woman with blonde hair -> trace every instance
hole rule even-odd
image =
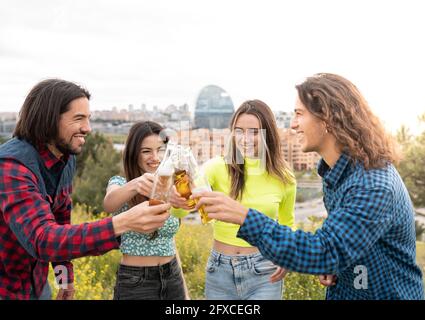
[[[295,180],[282,155],[280,139],[275,119],[272,111],[265,103],[259,100],[252,100],[243,102],[231,119],[230,128],[232,133],[229,145],[229,149],[225,157],[216,157],[204,164],[203,169],[213,190],[221,192],[240,202],[245,206],[255,208],[279,223],[290,227],[294,226],[294,209],[296,189]],[[205,294],[207,299],[232,300],[265,300],[281,299],[282,295],[283,278],[286,270],[278,267],[263,257],[259,250],[236,236],[239,226],[231,223],[215,221],[213,226],[214,232],[214,243],[207,265]],[[179,203],[180,208],[191,210],[185,204],[184,198],[173,199],[173,203]],[[171,213],[177,215],[185,213],[181,210],[171,208]],[[174,198],[179,196],[174,192]]]

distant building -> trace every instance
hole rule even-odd
[[[3,136],[8,138],[12,137],[12,135],[16,126],[16,121],[14,120],[7,120],[3,121],[0,121],[0,136]]]
[[[227,128],[223,129],[215,129],[211,130],[206,128],[201,128],[199,129],[194,129],[177,131],[177,142],[183,145],[190,147],[198,163],[198,164],[202,164],[208,160],[217,156],[223,156],[225,153],[229,136],[230,136],[230,129]]]
[[[18,113],[14,112],[0,112],[0,121],[11,120],[15,120],[16,122],[18,115]]]
[[[234,106],[232,100],[227,92],[221,88],[215,85],[209,85],[202,89],[197,97],[195,109],[195,127],[199,128],[218,129],[228,128],[229,122],[234,112]]]
[[[7,137],[5,138],[9,138],[11,137],[16,126],[17,119],[18,115],[17,113],[9,112],[3,112],[5,113],[0,113],[0,136]]]
[[[204,128],[199,129],[183,130],[177,132],[177,142],[186,146],[190,146],[195,157],[200,165],[201,164],[208,160],[217,156],[222,156],[226,153],[231,133],[228,128],[222,129],[215,129],[211,130]],[[279,129],[281,145],[284,158],[295,171],[308,171],[316,168],[320,157],[317,153],[313,152],[304,153],[301,149],[301,146],[296,135],[293,130],[287,129]]]
[[[180,112],[189,113],[189,115],[190,117],[189,108],[188,104],[184,104],[180,106],[178,107],[180,108],[178,108]]]
[[[298,140],[297,136],[294,130],[288,129],[279,129],[281,143],[283,154],[285,159],[294,170],[297,171],[311,170],[316,168],[317,164],[321,157],[315,152],[310,152],[306,153],[301,150],[301,145]]]
[[[290,127],[291,122],[294,116],[294,113],[292,112],[286,112],[280,111],[275,114],[277,125],[280,129],[281,128],[289,129]]]

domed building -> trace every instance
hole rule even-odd
[[[195,126],[198,128],[219,129],[228,128],[230,120],[234,112],[234,106],[232,100],[227,92],[221,88],[215,85],[208,85],[201,90],[196,100],[195,113]]]

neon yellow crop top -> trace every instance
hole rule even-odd
[[[294,210],[296,194],[296,184],[283,184],[279,179],[269,175],[267,172],[260,167],[260,160],[245,158],[246,179],[241,204],[248,208],[252,208],[257,210],[273,219],[278,221],[279,224],[286,225],[292,228],[294,225]],[[204,169],[213,190],[229,194],[231,185],[225,162],[223,157],[217,157],[210,160],[204,164]],[[237,225],[214,220],[214,239],[227,244],[242,247],[251,247],[251,245],[242,239],[235,237],[240,227]],[[177,217],[181,217],[187,214],[185,210],[172,208],[171,213]]]

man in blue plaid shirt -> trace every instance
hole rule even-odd
[[[314,235],[300,230],[294,232],[288,227],[282,226],[254,209],[246,209],[238,202],[220,193],[213,192],[194,194],[202,197],[197,207],[204,206],[211,218],[241,225],[237,236],[259,248],[264,257],[285,268],[297,272],[321,275],[321,282],[328,285],[327,299],[424,299],[422,273],[416,262],[416,242],[413,206],[403,182],[393,164],[397,159],[392,139],[385,132],[378,118],[372,114],[367,103],[355,86],[345,78],[331,74],[318,74],[297,85],[298,96],[292,128],[297,131],[304,152],[318,152],[322,157],[317,170],[323,181],[324,203],[329,214],[322,227]]]

